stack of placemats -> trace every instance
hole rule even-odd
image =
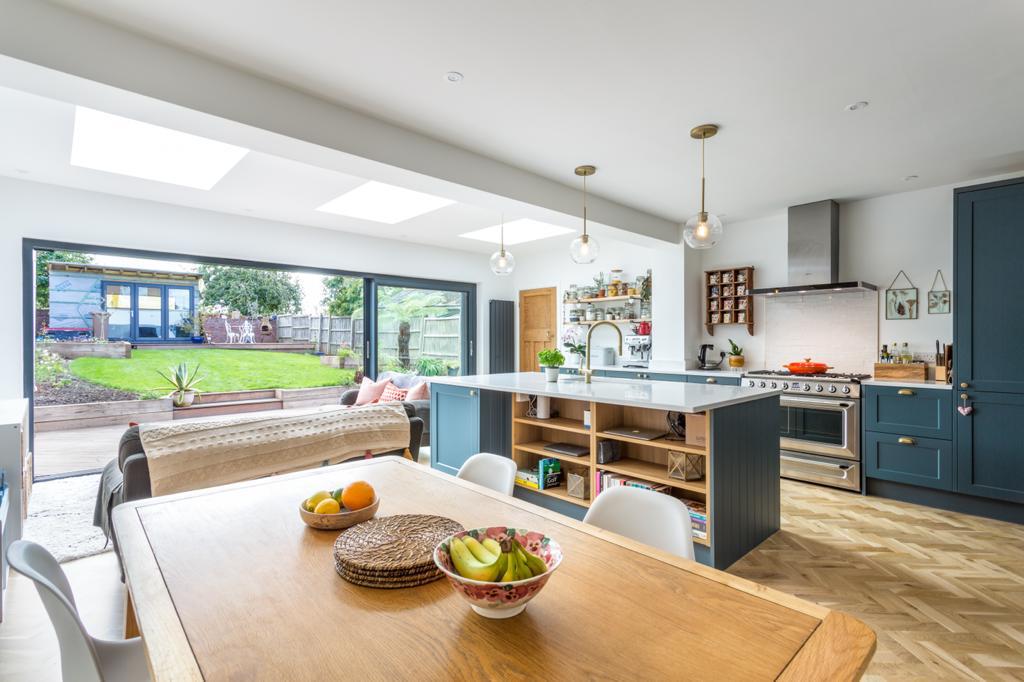
[[[419,586],[436,580],[442,576],[433,559],[433,551],[442,540],[464,529],[459,523],[445,517],[429,515],[397,515],[373,519],[353,526],[340,534],[334,545],[335,569],[345,580],[361,586],[389,589]]]

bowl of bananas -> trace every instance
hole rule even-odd
[[[443,540],[434,551],[434,561],[456,591],[468,601],[473,611],[485,617],[500,619],[518,615],[543,587],[564,558],[557,542],[542,533],[503,526],[496,526],[461,531]]]

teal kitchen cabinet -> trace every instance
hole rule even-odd
[[[865,471],[868,477],[945,490],[953,490],[955,486],[954,476],[953,443],[949,440],[903,436],[886,433],[866,432],[864,446]]]
[[[953,412],[957,468],[956,489],[963,493],[1019,503],[1024,502],[1024,353],[1020,353],[1024,329],[1017,286],[1024,257],[1024,178],[957,189],[955,193],[953,307],[954,323],[954,404],[963,405],[962,395],[972,410],[968,415]]]
[[[697,383],[717,385],[738,386],[742,383],[739,377],[727,376],[703,375],[697,375],[691,374],[686,376],[689,383]]]
[[[864,423],[866,431],[951,440],[952,436],[952,419],[954,411],[952,405],[952,391],[948,389],[924,389],[917,387],[864,385],[862,406]]]
[[[430,386],[431,400],[431,466],[450,474],[456,474],[466,459],[480,451],[480,430],[481,406],[480,391],[474,388],[437,384]]]

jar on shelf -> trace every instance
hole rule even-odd
[[[593,304],[587,304],[586,310],[584,315],[585,321],[594,321],[595,319],[596,310]]]
[[[610,274],[610,282],[617,286],[622,280],[623,271],[621,267],[616,267],[611,269]]]
[[[594,314],[593,321],[600,321],[605,319],[605,310],[598,308],[594,308]]]

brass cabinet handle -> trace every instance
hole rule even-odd
[[[967,400],[969,397],[967,393],[962,393],[961,392],[960,397],[962,400]]]
[[[472,389],[469,392],[469,396],[471,396],[471,397],[476,395],[476,390]]]
[[[915,439],[908,437],[898,437],[898,443],[904,445],[915,445]]]
[[[915,395],[915,391],[908,389],[902,389],[898,390],[898,395],[905,396],[911,396]]]
[[[717,379],[713,378],[709,378],[705,380],[707,384],[715,384],[717,383]]]
[[[960,388],[965,389],[969,387],[969,385],[967,382],[963,382],[960,384]]]

